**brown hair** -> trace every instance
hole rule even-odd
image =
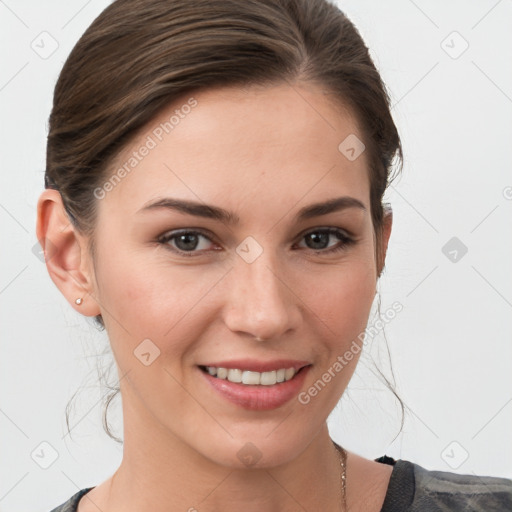
[[[89,249],[94,257],[94,231],[97,199],[93,191],[104,182],[112,161],[137,132],[169,104],[185,94],[218,86],[268,85],[296,81],[318,83],[353,112],[363,132],[369,163],[371,213],[375,232],[378,260],[384,211],[382,201],[385,190],[393,178],[393,160],[403,161],[399,136],[390,113],[389,100],[385,87],[356,28],[337,6],[322,0],[116,0],[97,17],[78,41],[64,64],[55,88],[53,107],[49,120],[45,187],[59,190],[66,211],[77,230],[89,236]],[[104,328],[103,319],[99,314],[95,320]],[[104,425],[109,434],[108,425],[104,416]]]

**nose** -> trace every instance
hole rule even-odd
[[[285,334],[298,328],[301,318],[300,307],[301,301],[293,290],[293,279],[289,271],[284,273],[282,266],[267,250],[250,264],[242,258],[237,258],[233,269],[229,275],[229,291],[227,295],[225,322],[228,328],[233,332],[263,341],[269,341],[281,339]]]

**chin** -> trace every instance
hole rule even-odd
[[[204,446],[197,446],[196,450],[216,464],[233,469],[260,469],[278,467],[294,459],[306,448],[309,443],[302,435],[290,433],[288,429],[279,436],[268,435],[268,429],[259,429],[258,435],[240,435],[235,438],[224,439],[222,443],[213,441]]]

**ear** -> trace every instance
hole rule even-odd
[[[378,276],[379,278],[384,268],[388,245],[392,229],[392,225],[393,215],[391,205],[388,203],[384,205],[383,223],[382,221],[381,235],[380,246],[378,252]]]
[[[60,193],[53,189],[45,189],[39,198],[37,206],[37,216],[36,235],[44,252],[46,265],[51,279],[70,303],[77,311],[86,316],[95,316],[101,313],[95,298],[96,294],[93,284],[92,262],[86,246],[87,239],[76,230],[66,213]],[[76,298],[82,298],[81,306],[75,303]]]

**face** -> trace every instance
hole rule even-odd
[[[114,173],[124,165],[126,170],[99,191],[93,293],[101,310],[120,375],[125,427],[134,437],[150,430],[157,438],[226,466],[243,467],[246,454],[267,467],[293,458],[319,433],[351,378],[360,354],[360,334],[364,331],[374,297],[376,282],[375,242],[370,210],[368,164],[365,152],[353,161],[337,148],[350,134],[364,139],[354,119],[317,86],[281,85],[267,88],[222,88],[191,94],[162,112],[125,148],[111,168]],[[335,208],[311,208],[315,205],[339,200]],[[351,350],[353,358],[342,357]]]

